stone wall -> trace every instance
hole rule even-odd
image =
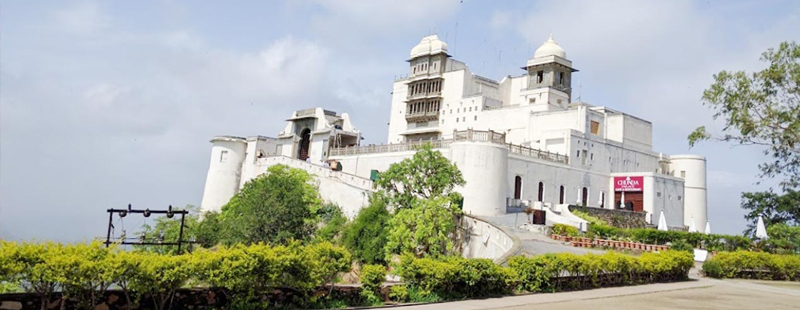
[[[636,212],[624,210],[607,209],[599,208],[570,205],[569,208],[571,212],[577,211],[581,211],[604,220],[613,226],[621,228],[642,228],[650,226],[646,222],[646,212]]]

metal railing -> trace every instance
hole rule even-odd
[[[505,143],[505,133],[490,131],[482,131],[469,129],[464,131],[454,131],[452,139],[426,140],[413,141],[404,143],[380,145],[374,145],[351,147],[330,148],[330,156],[342,156],[384,153],[408,151],[413,151],[418,149],[427,144],[431,144],[432,148],[437,149],[447,148],[454,142],[466,141],[475,142],[487,142],[504,145],[508,148],[509,152],[521,155],[559,163],[568,164],[569,160],[568,156],[508,143]]]

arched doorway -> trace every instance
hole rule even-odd
[[[560,186],[559,197],[559,204],[563,204],[564,203],[565,195],[565,188],[562,184],[562,186]]]
[[[514,195],[514,199],[521,199],[522,184],[522,180],[521,176],[516,176],[515,179]]]
[[[538,187],[538,195],[537,199],[540,203],[541,202],[543,201],[544,191],[544,184],[543,182],[539,182]]]
[[[306,160],[309,156],[310,134],[310,129],[307,128],[302,130],[301,135],[301,139],[299,145],[298,158],[301,160]]]
[[[587,206],[588,204],[588,188],[584,187],[583,186],[582,193],[581,203],[583,206]]]

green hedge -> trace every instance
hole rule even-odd
[[[669,243],[685,243],[695,248],[703,247],[708,250],[713,251],[731,251],[747,249],[751,248],[751,239],[745,236],[706,234],[695,232],[692,233],[683,231],[663,231],[654,229],[644,228],[625,229],[604,225],[589,225],[588,236],[603,239],[616,239],[614,240],[628,239],[632,241],[641,243],[663,245]]]
[[[285,246],[271,246],[260,244],[245,246],[222,247],[215,250],[199,250],[189,254],[177,255],[163,255],[150,252],[128,252],[106,247],[97,242],[88,244],[25,243],[0,242],[0,282],[20,283],[26,291],[38,293],[43,300],[48,300],[51,294],[58,291],[80,298],[86,298],[84,304],[92,308],[99,302],[98,297],[112,285],[122,288],[128,301],[139,300],[139,296],[151,296],[159,310],[169,308],[167,301],[176,289],[186,286],[209,286],[226,289],[235,299],[248,301],[263,293],[270,293],[276,288],[292,290],[307,300],[311,298],[310,293],[318,287],[333,280],[337,273],[350,270],[351,256],[345,249],[325,242],[311,245],[303,245],[293,242]],[[81,292],[90,292],[89,297],[85,297]]]
[[[693,266],[693,257],[691,253],[679,251],[667,251],[659,253],[646,253],[638,257],[630,256],[611,252],[600,255],[591,254],[577,255],[568,253],[543,255],[531,257],[513,257],[505,268],[485,259],[446,258],[441,260],[403,256],[398,267],[398,273],[410,287],[442,299],[453,299],[510,294],[516,290],[530,292],[547,292],[584,289],[618,285],[629,285],[683,280],[687,278],[689,269]]]
[[[576,227],[568,225],[562,224],[555,224],[552,228],[550,232],[551,234],[558,235],[562,235],[569,236],[573,237],[580,236],[580,231]]]
[[[772,254],[761,252],[738,251],[734,252],[725,252],[719,253],[708,260],[703,265],[703,272],[708,276],[718,278],[737,278],[773,280],[800,281],[800,256],[796,255],[786,255]]]
[[[600,255],[593,254],[577,255],[568,253],[550,254],[531,257],[514,257],[510,260],[508,265],[517,278],[520,290],[530,292],[550,292],[566,290],[573,290],[621,285],[630,285],[683,280],[687,278],[689,269],[693,266],[693,257],[690,253],[678,251],[667,251],[659,253],[646,253],[638,257],[611,252]]]
[[[423,295],[434,295],[440,297],[433,299],[457,299],[469,297],[476,297],[511,294],[515,281],[512,272],[508,269],[494,263],[488,259],[467,259],[459,257],[446,257],[438,259],[428,258],[417,258],[410,255],[403,255],[400,260],[396,272],[408,285],[417,290]]]
[[[382,303],[383,299],[380,290],[387,273],[386,267],[379,265],[365,265],[361,267],[360,277],[360,281],[362,285],[361,291],[361,295],[366,299],[368,303],[373,305]]]

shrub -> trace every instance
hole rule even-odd
[[[459,257],[445,257],[440,259],[426,258],[417,258],[407,253],[401,257],[397,270],[398,275],[423,296],[431,295],[449,299],[500,295],[509,294],[515,285],[513,274],[508,269],[498,265],[487,259],[467,259]]]
[[[586,212],[578,210],[574,210],[576,211],[572,211],[572,213],[580,218],[589,222],[590,224],[595,225],[603,225],[608,226],[609,224],[608,222],[595,216],[593,216]]]
[[[382,284],[385,279],[387,272],[385,266],[375,265],[365,265],[361,267],[360,279],[362,286],[361,294],[367,301],[371,305],[377,305],[382,303],[383,299],[380,291]]]
[[[661,253],[646,253],[639,257],[634,257],[612,252],[599,255],[592,254],[578,255],[568,253],[550,254],[531,257],[513,257],[508,264],[519,282],[519,290],[530,292],[547,292],[582,289],[619,285],[625,285],[682,280],[686,278],[689,270],[693,265],[693,258],[690,253],[677,251],[666,251]]]
[[[800,256],[794,255],[788,255],[772,254],[761,252],[737,251],[735,252],[725,252],[719,253],[708,260],[703,265],[703,272],[708,276],[718,278],[742,278],[751,279],[774,280],[800,281]]]
[[[371,264],[384,264],[385,253],[384,248],[387,241],[388,231],[386,227],[391,216],[388,211],[384,200],[376,196],[372,196],[368,207],[361,209],[352,223],[346,227],[342,234],[342,243],[353,255],[356,260],[362,263]]]
[[[575,236],[579,236],[580,234],[579,230],[575,227],[569,225],[561,224],[555,224],[551,230],[551,234],[558,235],[563,235],[575,237]]]
[[[398,302],[404,302],[408,301],[409,297],[409,290],[407,286],[405,285],[395,285],[390,288],[389,297],[392,300]]]

